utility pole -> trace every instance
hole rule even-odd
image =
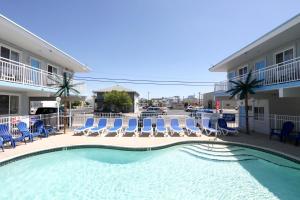
[[[201,104],[201,92],[199,92],[199,107]]]
[[[148,107],[150,103],[150,97],[149,99],[150,93],[148,90]]]

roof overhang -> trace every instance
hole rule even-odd
[[[226,58],[217,64],[208,69],[213,72],[224,72],[229,71],[234,68],[250,60],[258,57],[266,52],[276,48],[283,44],[287,43],[293,40],[300,38],[300,14],[299,14],[281,25],[272,30],[240,50]]]
[[[69,69],[75,72],[88,72],[89,68],[85,65],[81,63],[77,60],[61,50],[34,34],[29,31],[23,27],[17,24],[4,16],[0,14],[0,38],[8,42],[16,45],[48,60],[54,64],[58,64],[62,67]]]

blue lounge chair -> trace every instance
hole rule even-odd
[[[168,136],[168,132],[166,127],[165,126],[165,122],[163,118],[157,118],[156,125],[155,133],[156,135],[161,134],[162,134],[166,137]]]
[[[34,124],[33,127],[35,131],[40,132],[40,134],[44,136],[44,137],[48,137],[50,133],[51,134],[55,132],[55,131],[53,127],[51,126],[46,127],[44,124],[45,123],[41,120],[37,120]]]
[[[202,119],[202,123],[203,133],[204,133],[209,136],[209,135],[214,134],[216,135],[214,136],[217,136],[219,132],[217,129],[213,128],[211,124],[211,120],[208,118],[204,118]]]
[[[181,135],[179,136],[184,136],[184,132],[183,127],[182,129],[179,125],[179,123],[178,119],[171,119],[170,128],[171,135],[174,135],[175,133]]]
[[[87,118],[87,119],[84,126],[80,127],[81,128],[74,129],[74,134],[83,134],[88,131],[93,127],[94,122],[94,118]]]
[[[276,136],[280,138],[280,142],[281,141],[285,140],[288,135],[293,131],[294,127],[294,123],[290,121],[288,121],[283,123],[282,129],[271,129],[270,136],[270,138],[271,140],[273,136]]]
[[[31,142],[33,141],[34,137],[40,136],[41,135],[40,132],[36,131],[33,131],[32,134],[28,128],[27,129],[27,124],[24,122],[19,122],[17,125],[17,127],[19,131],[22,135],[24,138],[24,139],[28,138]]]
[[[123,122],[122,118],[115,118],[113,127],[112,127],[107,130],[107,134],[116,133],[118,135],[120,134],[122,130]]]
[[[200,134],[200,130],[195,124],[195,120],[191,118],[187,118],[186,121],[186,127],[188,135],[194,134],[198,136],[202,136]]]
[[[2,140],[2,145],[4,145],[4,143],[9,142],[14,149],[15,145],[15,141],[9,131],[8,125],[2,124],[0,124],[0,137]]]
[[[130,120],[129,118],[128,125],[128,126],[125,130],[124,135],[127,134],[135,134],[133,135],[137,136],[138,128],[138,120],[135,118],[131,118]]]
[[[103,133],[106,129],[107,125],[107,118],[100,118],[98,124],[98,126],[96,127],[94,127],[90,129],[89,128],[88,135],[96,134],[100,134],[99,135]]]
[[[147,135],[148,133],[149,137],[152,136],[153,136],[153,131],[152,122],[151,118],[144,118],[143,121],[143,126],[141,130],[141,136],[143,135]]]
[[[226,135],[231,134],[236,135],[238,134],[238,130],[233,128],[228,127],[227,124],[226,120],[223,118],[219,118],[218,121],[218,127],[220,131],[223,135]]]
[[[4,148],[3,139],[4,138],[0,137],[0,146],[3,152],[4,152]]]

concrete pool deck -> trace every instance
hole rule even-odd
[[[210,142],[231,143],[235,143],[243,145],[248,145],[280,153],[300,162],[300,148],[292,144],[287,144],[279,142],[277,139],[269,140],[268,135],[252,133],[250,136],[242,133],[238,136],[222,136],[217,139],[213,136],[209,137],[204,135],[200,137],[152,137],[111,137],[89,136],[75,136],[70,131],[66,134],[60,134],[40,139],[37,138],[34,142],[25,144],[26,143],[18,143],[16,148],[13,148],[6,146],[4,152],[0,152],[0,162],[9,160],[16,157],[40,151],[56,148],[83,145],[97,145],[113,147],[138,148],[148,148],[159,147],[184,142]]]

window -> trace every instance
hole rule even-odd
[[[247,74],[247,66],[243,66],[245,67],[240,68],[238,71],[239,76],[241,76]]]
[[[8,48],[1,46],[1,57],[12,60],[18,62],[20,61],[20,58],[19,53]]]
[[[9,96],[7,95],[0,95],[0,106],[1,104],[0,109],[0,115],[4,115],[9,114]]]
[[[254,107],[254,119],[256,120],[263,121],[264,119],[264,107]]]
[[[19,110],[19,96],[10,96],[10,113],[8,114],[18,114]]]
[[[10,50],[8,48],[2,47],[1,48],[1,57],[8,59],[10,59]]]
[[[227,77],[229,80],[234,78],[236,76],[236,72],[234,71],[230,71],[229,73],[228,71]]]
[[[30,62],[32,63],[30,63],[32,67],[39,69],[40,67],[40,63],[37,59],[33,58],[31,58]]]
[[[293,48],[290,48],[290,49],[280,52],[275,55],[275,64],[279,64],[293,59],[294,57],[294,52]]]
[[[14,61],[19,62],[19,53],[15,52],[16,51],[11,51],[11,55],[10,56],[11,58],[10,59]]]
[[[19,113],[19,97],[17,96],[4,95],[0,95],[0,115],[4,115],[17,114]]]
[[[52,74],[57,74],[58,71],[57,68],[50,65],[48,65],[48,72]]]

